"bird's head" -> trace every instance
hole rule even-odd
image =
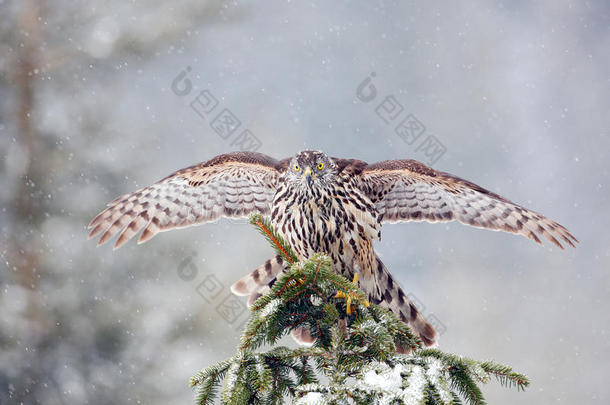
[[[298,153],[291,161],[287,171],[287,181],[293,185],[300,188],[309,190],[330,185],[335,179],[337,172],[337,166],[332,159],[320,151],[310,151],[306,150]]]

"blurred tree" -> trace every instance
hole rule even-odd
[[[66,1],[23,0],[0,2],[0,147],[5,157],[0,175],[3,186],[0,192],[0,254],[9,271],[0,273],[0,301],[12,304],[3,307],[0,319],[0,403],[51,404],[86,401],[116,403],[125,395],[146,400],[158,394],[155,390],[136,387],[121,374],[123,365],[114,360],[130,358],[132,369],[157,360],[135,355],[123,356],[132,324],[126,322],[117,324],[117,319],[129,319],[133,308],[107,306],[100,308],[97,290],[105,290],[106,298],[125,293],[118,289],[110,291],[96,279],[96,269],[83,252],[72,252],[68,260],[59,259],[64,252],[54,250],[59,238],[76,234],[84,240],[85,232],[80,233],[90,214],[86,200],[72,206],[65,204],[89,184],[119,184],[116,168],[100,157],[99,151],[112,142],[121,142],[122,134],[108,130],[114,124],[108,118],[116,106],[108,100],[113,94],[90,95],[116,78],[116,66],[154,58],[160,49],[172,47],[202,24],[226,24],[241,18],[243,10],[238,6],[227,8],[218,0],[166,2],[158,0],[142,3],[113,0],[102,5],[93,1],[74,2]],[[126,151],[119,150],[114,156],[118,161]],[[87,73],[95,76],[91,82],[84,81]],[[110,271],[124,274],[125,269],[117,268]],[[53,234],[46,233],[50,222]],[[136,164],[134,159],[124,158],[129,162]],[[81,289],[72,288],[80,282]]]

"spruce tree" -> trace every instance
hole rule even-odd
[[[291,265],[267,293],[255,302],[235,356],[203,370],[192,376],[190,383],[196,391],[196,404],[212,404],[220,393],[220,402],[228,404],[279,404],[288,402],[306,404],[486,404],[480,386],[495,377],[502,385],[524,389],[529,383],[527,377],[492,361],[478,361],[433,349],[426,349],[406,324],[388,310],[369,303],[364,293],[352,282],[333,272],[331,260],[323,254],[317,254],[305,261],[299,262],[289,246],[261,215],[254,215],[249,219],[269,241],[272,247]],[[307,327],[316,340],[313,346],[293,349],[276,345],[278,340],[297,327]],[[398,354],[397,347],[408,350],[408,354]],[[266,351],[256,351],[264,345],[271,348]]]

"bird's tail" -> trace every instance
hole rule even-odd
[[[376,256],[376,269],[377,283],[380,289],[376,297],[370,297],[371,301],[389,309],[400,318],[403,322],[407,323],[410,327],[420,338],[425,346],[432,346],[436,345],[438,338],[437,333],[434,328],[424,317],[418,310],[414,303],[409,299],[400,286],[393,278],[385,266],[380,259]]]
[[[380,288],[379,294],[369,294],[371,302],[378,304],[389,309],[412,328],[426,346],[434,346],[437,341],[437,334],[433,327],[423,316],[397,283],[393,279],[388,270],[378,257],[376,257],[376,266],[377,284]],[[281,256],[277,255],[267,261],[231,286],[231,291],[238,296],[248,296],[248,306],[252,305],[258,298],[267,292],[287,266]],[[314,339],[306,328],[298,328],[290,334],[299,343],[309,345],[313,343]]]
[[[238,296],[249,296],[248,301],[248,308],[261,296],[268,292],[282,272],[288,267],[281,256],[277,255],[269,260],[235,283],[231,287],[231,291]],[[311,335],[308,329],[299,327],[292,331],[291,335],[297,343],[309,346],[316,340]]]
[[[254,301],[267,292],[281,272],[285,270],[286,266],[281,256],[278,255],[268,260],[262,265],[258,267],[249,274],[239,280],[231,286],[231,290],[235,295],[242,296],[249,296],[248,301],[248,306],[251,306]]]

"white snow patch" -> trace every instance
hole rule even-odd
[[[381,363],[376,369],[370,370],[365,373],[363,377],[364,384],[365,384],[371,388],[379,389],[385,391],[393,391],[401,388],[402,384],[402,380],[401,373],[406,370],[404,368],[400,363],[392,369],[385,364]]]
[[[229,368],[225,380],[225,385],[228,392],[231,392],[234,388],[236,383],[239,376],[239,371],[241,367],[241,363],[243,356],[241,352],[235,356],[234,361]]]
[[[407,379],[407,388],[402,391],[401,396],[406,405],[412,405],[420,404],[424,397],[424,390],[427,384],[424,369],[420,366],[412,366],[411,375]]]
[[[442,402],[447,404],[452,402],[452,398],[451,393],[447,386],[446,380],[442,378],[444,373],[443,368],[443,364],[437,359],[433,359],[428,362],[429,365],[426,374],[430,382],[438,389],[439,395]]]
[[[275,312],[278,308],[282,302],[280,299],[275,299],[271,301],[261,310],[260,316],[263,317],[267,317]]]
[[[302,405],[322,405],[327,404],[327,402],[324,397],[322,393],[314,392],[310,392],[305,395],[297,400],[295,404]]]

